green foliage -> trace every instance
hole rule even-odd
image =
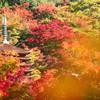
[[[72,12],[79,12],[82,11],[80,12],[86,15],[91,16],[92,16],[96,18],[99,18],[100,16],[100,0],[87,0],[89,1],[85,0],[81,0],[78,2],[71,2],[69,6],[68,7],[69,11]]]
[[[16,3],[20,3],[18,1],[20,0],[0,0],[0,7],[2,7],[13,6],[15,2]]]
[[[5,7],[9,5],[7,0],[0,0],[0,7]]]

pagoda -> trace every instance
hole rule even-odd
[[[32,59],[32,57],[28,57],[26,56],[32,52],[32,50],[26,50],[15,46],[11,45],[7,39],[8,35],[7,32],[7,28],[6,24],[7,24],[6,14],[4,13],[3,21],[2,30],[3,41],[1,45],[0,43],[0,52],[2,52],[7,51],[5,52],[10,51],[14,51],[18,54],[17,58],[20,59],[21,63],[24,63],[24,65],[20,67],[28,66],[29,66],[29,67],[33,65],[32,63],[27,63],[28,61]],[[29,73],[33,70],[27,69],[25,73]],[[31,76],[30,75],[30,77],[31,77]]]

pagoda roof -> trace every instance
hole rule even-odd
[[[33,57],[16,57],[23,61],[31,60]]]
[[[15,51],[19,54],[27,54],[31,52],[33,50],[27,50],[14,46],[10,44],[1,44],[0,47],[0,51]]]

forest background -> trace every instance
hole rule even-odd
[[[100,41],[100,0],[41,0],[0,0],[0,41],[2,44],[2,19],[4,12],[6,12],[7,20],[8,40],[12,45],[17,46],[21,48],[28,49],[33,49],[32,53],[27,56],[31,56],[33,58],[28,63],[32,62],[33,64],[32,66],[28,65],[29,66],[20,67],[22,66],[19,59],[17,58],[18,54],[14,51],[10,52],[0,52],[0,100],[100,100]],[[24,75],[27,68],[34,69],[30,74],[35,77],[29,78]]]

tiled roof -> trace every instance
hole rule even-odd
[[[20,54],[27,54],[31,52],[33,50],[27,50],[20,48],[17,47],[10,44],[1,44],[0,47],[0,51],[15,51]]]

